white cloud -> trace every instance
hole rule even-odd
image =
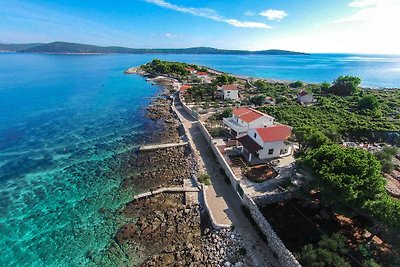
[[[281,10],[270,9],[266,10],[265,10],[259,13],[259,15],[263,16],[268,18],[268,20],[280,20],[287,16],[288,15],[285,11]]]
[[[167,38],[176,38],[179,36],[171,33],[165,33],[164,37],[165,36]]]
[[[334,21],[338,23],[349,22],[364,22],[378,24],[384,24],[387,26],[394,26],[393,23],[400,22],[398,14],[400,11],[400,0],[357,0],[349,3],[348,6],[356,10],[356,12],[349,16]]]
[[[197,8],[180,6],[167,2],[163,0],[145,0],[146,2],[151,3],[164,8],[177,11],[183,13],[190,14],[196,16],[207,18],[215,21],[222,22],[229,24],[235,27],[250,28],[256,28],[269,29],[273,27],[264,23],[258,22],[241,21],[234,19],[226,18],[218,14],[215,10],[207,8]]]
[[[248,10],[247,9],[244,13],[244,15],[249,16],[254,16],[255,14],[255,12]]]
[[[349,3],[349,7],[362,8],[370,6],[375,6],[385,4],[392,4],[400,1],[396,0],[356,0]]]
[[[348,10],[351,14],[343,17],[331,23],[327,23],[315,24],[311,29],[307,30],[297,29],[289,34],[282,35],[277,38],[270,39],[258,37],[260,44],[283,49],[311,52],[332,52],[355,53],[380,54],[400,54],[400,36],[396,34],[398,25],[400,25],[400,0],[364,0],[352,1],[348,0]]]

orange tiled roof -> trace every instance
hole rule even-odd
[[[263,142],[267,142],[282,141],[286,140],[290,137],[292,129],[289,126],[285,125],[275,125],[271,126],[262,128],[257,128],[256,130],[257,132],[260,136],[263,141]]]
[[[183,85],[182,85],[179,90],[181,91],[179,92],[184,92],[188,89],[192,87],[191,85],[185,85],[187,84]]]
[[[238,117],[243,121],[247,123],[249,123],[259,118],[264,116],[268,116],[268,115],[253,109],[246,107],[242,107],[233,110],[233,114]]]
[[[198,72],[195,74],[200,75],[208,75],[208,73],[206,72]]]
[[[232,84],[230,85],[223,85],[222,88],[224,90],[238,90],[238,89],[237,85]]]

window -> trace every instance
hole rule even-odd
[[[273,154],[274,150],[275,149],[269,149],[268,153],[269,155]]]
[[[257,133],[254,133],[254,138],[257,138]]]
[[[229,92],[231,91],[227,91],[227,94],[231,93]]]

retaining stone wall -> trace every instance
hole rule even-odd
[[[287,191],[286,192],[278,193],[272,195],[268,195],[258,196],[253,198],[254,201],[257,205],[258,206],[264,207],[265,206],[273,203],[285,201],[289,199],[293,198],[293,192]]]
[[[274,231],[272,227],[262,214],[257,206],[253,200],[244,194],[243,203],[248,209],[252,217],[257,224],[260,230],[262,231],[266,238],[269,246],[273,252],[274,252],[282,266],[291,267],[300,267],[301,265],[290,251],[286,248],[284,244]]]

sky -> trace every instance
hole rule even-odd
[[[400,54],[400,0],[217,0],[133,0],[127,1],[93,0],[0,0],[0,43],[19,43],[65,41],[107,46],[112,45],[140,48],[177,48],[203,46],[227,49],[241,49],[254,50],[279,49],[315,53],[355,53],[378,54]]]

